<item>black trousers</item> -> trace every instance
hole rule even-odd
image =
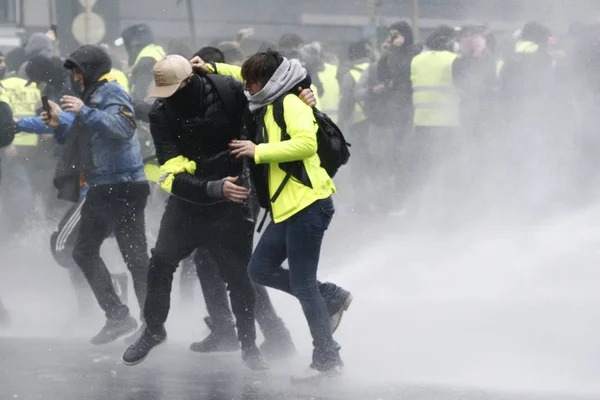
[[[145,233],[145,216],[144,212],[149,194],[149,186],[147,182],[141,183],[126,183],[93,187],[88,191],[85,202],[81,210],[81,223],[79,233],[73,249],[73,258],[84,274],[100,306],[105,313],[108,319],[120,319],[129,313],[128,307],[122,303],[114,288],[110,274],[100,255],[100,247],[111,231],[113,231],[125,263],[132,275],[133,285],[141,309],[145,303],[148,262],[147,244]]]
[[[202,246],[195,251],[194,259],[198,276],[209,316],[211,320],[213,328],[217,331],[222,331],[233,327],[234,322],[227,297],[226,286],[221,278],[219,270],[219,266],[208,247]],[[276,312],[273,306],[266,288],[261,285],[253,283],[256,298],[255,307],[255,316],[264,337],[268,340],[277,340],[287,331],[283,322]]]
[[[254,223],[248,220],[242,208],[238,205],[225,202],[210,206],[199,206],[186,202],[175,197],[170,197],[161,224],[156,245],[152,252],[148,277],[148,295],[144,310],[144,317],[149,329],[156,329],[166,322],[170,306],[170,296],[174,274],[181,260],[187,257],[197,248],[203,246],[209,248],[219,269],[220,277],[227,285],[238,332],[238,337],[244,349],[253,346],[256,340],[254,313],[255,294],[247,273],[247,266],[252,253],[253,233]]]

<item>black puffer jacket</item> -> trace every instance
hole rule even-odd
[[[243,91],[243,84],[232,78],[215,76],[210,79],[223,80],[230,91],[230,101],[226,100],[226,95],[218,92],[208,78],[196,75],[189,84],[170,98],[156,100],[149,113],[150,127],[156,150],[156,155],[160,165],[164,165],[168,161],[180,156],[196,162],[196,171],[194,175],[186,173],[177,174],[173,183],[172,194],[176,196],[195,203],[204,204],[213,202],[221,196],[222,178],[241,175],[243,164],[229,155],[229,144],[232,140],[241,138],[243,128],[242,117],[247,107],[247,101]]]

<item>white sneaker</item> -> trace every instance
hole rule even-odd
[[[292,383],[308,383],[328,378],[336,378],[341,376],[344,372],[343,366],[336,366],[329,370],[325,371],[319,371],[310,367],[301,374],[292,376],[291,379]]]

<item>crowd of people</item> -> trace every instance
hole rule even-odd
[[[126,68],[110,45],[83,45],[62,59],[57,53],[52,32],[36,34],[1,58],[0,143],[2,150],[2,234],[19,236],[33,217],[58,225],[49,242],[55,261],[69,271],[81,314],[97,303],[106,315],[106,324],[90,342],[101,346],[125,336],[128,347],[122,358],[125,365],[137,365],[168,337],[165,329],[175,271],[181,264],[185,276],[198,276],[208,310],[209,337],[190,346],[196,352],[239,351],[245,364],[254,371],[268,369],[268,359],[292,356],[296,351],[290,332],[275,310],[266,287],[282,291],[298,298],[312,335],[314,349],[310,368],[293,379],[300,382],[342,374],[341,346],[332,338],[354,297],[347,289],[317,279],[322,241],[335,213],[332,196],[338,191],[349,193],[349,209],[360,213],[392,215],[418,212],[423,197],[415,195],[429,189],[437,175],[435,189],[445,205],[439,211],[440,219],[452,218],[465,195],[458,182],[476,184],[471,161],[501,133],[518,132],[520,144],[538,140],[551,130],[587,134],[593,129],[598,92],[593,68],[600,31],[597,25],[574,25],[560,47],[547,26],[528,22],[503,49],[486,26],[437,27],[422,44],[415,43],[412,27],[404,21],[389,25],[387,39],[377,46],[366,38],[351,43],[342,57],[328,53],[320,43],[307,43],[297,34],[284,34],[277,44],[264,42],[255,54],[244,55],[238,42],[245,37],[192,51],[182,41],[172,41],[165,52],[146,23],[127,27],[119,40],[127,54]],[[335,183],[320,159],[315,106],[336,122],[352,146],[350,163]],[[129,271],[141,315],[132,315],[127,302],[127,276],[111,274],[100,255],[101,245],[113,236]],[[255,246],[254,239],[261,207],[271,218]],[[148,231],[158,219],[157,238],[148,254]],[[266,341],[257,346],[256,321]],[[0,321],[8,321],[8,312],[0,302]],[[33,215],[37,202],[43,202],[44,215]],[[458,173],[449,166],[464,162]],[[41,97],[47,97],[49,108],[43,109]]]

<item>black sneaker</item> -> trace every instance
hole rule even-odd
[[[233,327],[231,329],[223,330],[214,330],[202,341],[193,343],[189,346],[191,351],[203,353],[218,352],[232,352],[240,350],[240,345]]]
[[[251,369],[255,371],[262,371],[269,370],[270,368],[261,353],[259,349],[255,346],[254,346],[242,351],[242,359],[245,365]]]
[[[297,351],[290,334],[288,330],[285,328],[273,338],[266,339],[259,347],[260,351],[270,360],[278,360],[290,358],[296,355]]]
[[[138,325],[135,319],[128,314],[125,318],[119,319],[109,319],[99,333],[91,339],[91,343],[95,345],[102,345],[110,343],[116,340],[120,337],[135,331]]]
[[[347,311],[353,300],[353,296],[351,293],[340,288],[342,292],[342,296],[343,300],[341,301],[339,305],[332,310],[330,308],[330,324],[332,335],[339,328],[342,318],[344,312]]]
[[[167,336],[165,329],[162,327],[156,331],[158,332],[151,332],[148,328],[144,329],[143,333],[136,343],[130,346],[124,353],[122,357],[122,362],[126,365],[132,366],[140,363],[145,360],[151,350],[155,347],[161,344],[166,340]]]

